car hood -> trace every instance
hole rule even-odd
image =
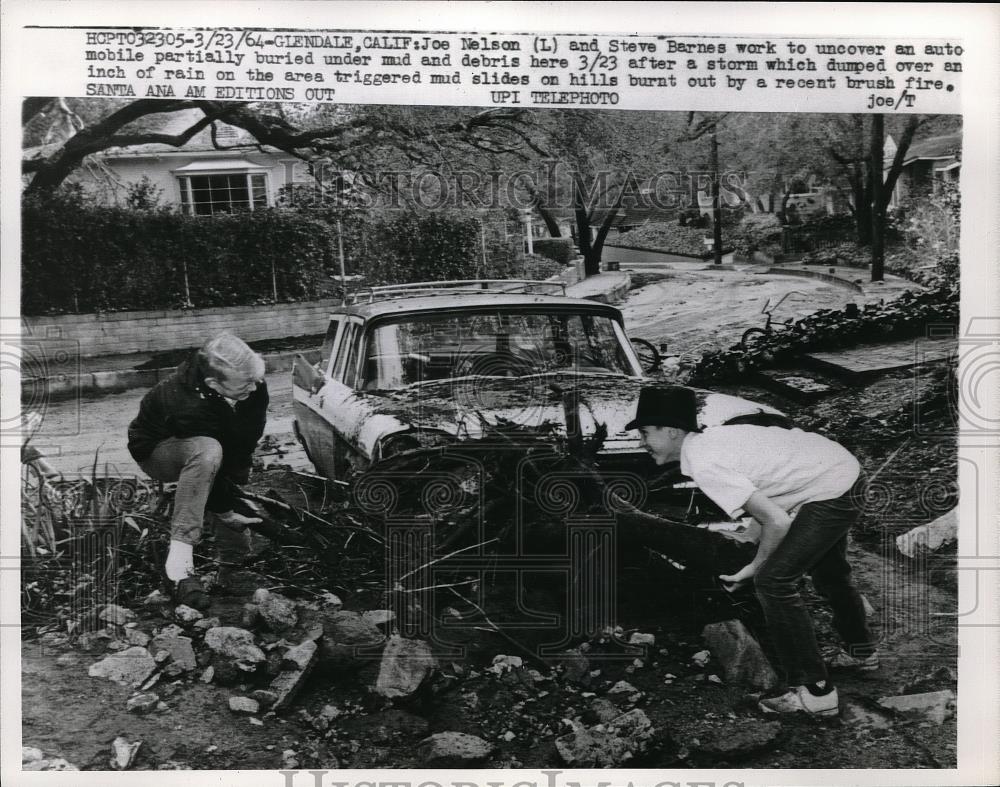
[[[567,415],[575,413],[583,437],[593,436],[602,423],[608,431],[600,454],[635,453],[641,451],[637,431],[624,429],[634,416],[640,389],[651,382],[640,378],[612,375],[544,374],[518,378],[472,377],[434,384],[417,385],[400,391],[363,393],[352,397],[351,407],[356,407],[358,448],[369,457],[374,456],[377,443],[388,435],[417,430],[444,433],[458,440],[477,440],[494,430],[540,435],[551,434],[565,436]],[[701,426],[718,425],[736,416],[759,412],[780,413],[773,408],[737,397],[696,390]]]

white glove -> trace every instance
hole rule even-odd
[[[171,581],[178,582],[194,573],[193,558],[193,545],[171,539],[165,566],[166,575]]]

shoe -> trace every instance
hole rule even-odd
[[[195,576],[189,576],[176,583],[173,593],[175,602],[179,605],[184,605],[200,611],[205,611],[211,606],[211,600],[201,580]]]
[[[879,669],[880,665],[879,655],[877,651],[867,656],[853,656],[843,649],[837,648],[824,654],[824,662],[828,668],[842,670],[873,671]]]
[[[766,713],[779,714],[787,714],[804,712],[811,716],[830,717],[839,715],[839,701],[837,689],[833,688],[825,694],[817,696],[812,694],[805,685],[787,689],[784,693],[774,696],[763,696],[758,703],[758,707]]]
[[[249,525],[262,523],[262,519],[258,517],[251,517],[245,516],[234,511],[227,511],[229,512],[215,513],[214,516],[216,521],[238,532],[244,531]]]

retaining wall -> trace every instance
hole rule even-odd
[[[331,308],[340,303],[339,299],[329,298],[315,301],[282,304],[178,310],[136,311],[30,317],[24,317],[25,328],[24,335],[53,338],[78,344],[80,356],[87,357],[168,351],[199,346],[214,333],[227,329],[247,342],[325,333]]]

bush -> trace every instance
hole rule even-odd
[[[575,244],[571,238],[545,238],[532,241],[533,249],[536,254],[546,257],[559,263],[563,266],[569,265],[577,255]]]
[[[749,259],[754,253],[759,251],[772,256],[782,251],[782,226],[777,216],[769,213],[760,213],[746,215],[733,229],[725,240],[731,243],[736,254]]]
[[[700,257],[704,257],[708,251],[703,239],[710,234],[710,230],[681,225],[676,223],[651,223],[621,234],[615,242],[625,245],[669,253]]]

